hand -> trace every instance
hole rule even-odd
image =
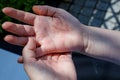
[[[24,67],[26,72],[28,75],[30,79],[31,80],[76,80],[76,73],[75,69],[71,56],[72,55],[68,53],[64,54],[51,54],[47,55],[37,58],[36,57],[36,43],[35,39],[31,38],[29,38],[29,40],[26,46],[24,47],[23,52],[23,59],[19,58],[19,61],[20,63],[22,59],[23,61]]]
[[[36,37],[37,45],[39,47],[37,50],[37,54],[38,52],[42,53],[39,55],[45,54],[57,52],[65,52],[74,51],[78,49],[79,46],[79,51],[82,50],[80,51],[84,50],[84,49],[86,45],[85,40],[86,40],[86,36],[83,35],[86,34],[85,27],[82,27],[85,25],[83,25],[75,18],[71,15],[65,11],[61,9],[56,8],[48,6],[35,6],[34,5],[33,10],[36,14],[34,14],[18,10],[11,8],[4,8],[3,11],[5,14],[11,17],[21,21],[30,25],[17,24],[9,22],[5,22],[2,26],[4,29],[19,36],[19,37],[14,36],[10,35],[5,37],[5,40],[10,43],[17,45],[25,45],[27,42],[29,36]],[[36,15],[37,14],[39,15]]]
[[[119,32],[102,29],[97,28],[93,27],[86,27],[86,26],[81,24],[78,20],[71,15],[65,11],[61,9],[55,8],[48,6],[35,6],[34,5],[33,10],[36,14],[34,14],[18,10],[11,8],[4,8],[3,11],[6,14],[11,17],[19,20],[24,22],[25,23],[29,24],[30,25],[17,24],[9,22],[4,23],[2,27],[6,30],[15,34],[19,36],[20,37],[12,36],[10,35],[5,37],[5,40],[10,43],[17,45],[23,45],[23,46],[27,43],[28,39],[28,37],[33,36],[31,37],[36,37],[37,45],[38,48],[36,53],[39,56],[51,53],[58,52],[66,52],[73,51],[84,52],[85,54],[86,55],[104,60],[105,60],[116,63],[120,63],[120,59],[118,54],[113,54],[115,53],[119,53],[120,51],[119,47],[120,47],[119,41],[120,41],[119,35],[120,33]],[[38,51],[39,52],[41,53],[39,55]]]

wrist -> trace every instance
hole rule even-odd
[[[120,51],[120,42],[119,44],[120,39],[119,36],[120,32],[118,31],[109,30],[105,29],[102,29],[94,27],[89,27],[89,35],[86,49],[85,50],[85,55],[86,55],[96,58],[108,61],[113,62],[118,64],[120,62],[119,55],[115,53],[119,53]]]
[[[90,33],[89,35],[90,29],[88,26],[81,24],[80,25],[77,31],[78,31],[77,34],[77,39],[75,39],[76,44],[76,48],[72,51],[83,53],[85,53],[88,46],[89,39]]]

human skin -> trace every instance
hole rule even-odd
[[[68,52],[77,50],[78,48],[82,50],[83,50],[84,46],[84,40],[82,40],[87,38],[83,38],[84,32],[86,32],[84,29],[83,25],[75,18],[70,14],[65,11],[64,10],[51,7],[45,6],[37,7],[39,6],[35,6],[34,5],[33,10],[36,14],[34,14],[18,10],[11,8],[4,8],[3,11],[5,14],[9,16],[19,20],[25,23],[29,24],[30,25],[17,24],[10,22],[6,22],[2,25],[3,29],[7,30],[8,31],[18,35],[21,37],[10,36],[10,35],[5,37],[5,41],[12,43],[16,45],[25,45],[27,42],[28,37],[31,36],[36,38],[37,46],[39,47],[36,52],[38,53],[38,57],[39,56],[51,53],[58,52]],[[77,44],[79,43],[80,45]],[[37,14],[39,15],[36,15]]]
[[[30,79],[31,80],[77,80],[76,75],[75,67],[74,66],[71,55],[70,53],[57,54],[53,53],[55,54],[51,54],[40,57],[37,58],[36,55],[36,42],[34,38],[30,37],[29,38],[27,45],[24,47],[22,57],[23,55],[23,57],[22,61],[23,59],[24,68]]]
[[[75,51],[83,53],[85,55],[87,55],[96,58],[112,62],[118,64],[120,64],[120,33],[119,31],[115,31],[103,29],[92,27],[90,27],[86,25],[81,24],[77,19],[65,11],[61,9],[48,6],[34,6],[33,8],[34,14],[22,11],[11,8],[4,8],[3,11],[5,14],[11,17],[21,21],[28,24],[29,25],[17,24],[9,22],[5,22],[2,26],[4,29],[19,36],[20,37],[18,37],[11,35],[5,37],[5,40],[10,43],[17,45],[23,45],[23,46],[27,43],[29,35],[30,36],[32,36],[36,38],[37,46],[39,47],[37,50],[37,56],[45,55],[50,53],[59,52],[66,52]]]

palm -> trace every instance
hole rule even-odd
[[[8,24],[5,26],[3,26],[5,30],[6,30],[15,34],[22,36],[16,39],[12,37],[12,41],[11,38],[7,38],[6,41],[10,43],[12,43],[16,45],[24,45],[28,42],[27,41],[26,37],[32,36],[35,37],[38,44],[38,46],[40,46],[37,50],[37,52],[45,53],[62,52],[66,52],[75,50],[78,45],[82,49],[84,48],[83,37],[83,32],[84,32],[82,28],[83,27],[79,28],[78,27],[83,25],[80,25],[79,21],[68,13],[62,10],[54,10],[54,8],[48,7],[44,7],[42,8],[46,10],[40,11],[41,9],[38,10],[38,8],[33,9],[35,13],[40,14],[38,15],[37,15],[21,11],[13,9],[7,9],[3,11],[7,15],[24,22],[30,25],[29,26],[23,25],[17,25],[12,23]],[[81,34],[77,33],[81,31]],[[46,9],[46,8],[50,8],[51,9]],[[31,27],[30,24],[31,25],[32,25],[32,29]],[[52,11],[47,11],[50,10]],[[77,44],[79,43],[80,45]],[[53,8],[53,12],[52,10]],[[48,12],[45,12],[46,11]],[[11,28],[12,27],[14,28]]]
[[[45,80],[54,80],[56,78],[60,80],[76,80],[76,77],[75,68],[72,60],[70,54],[61,54],[63,55],[59,54],[60,55],[56,54],[54,55],[49,55],[45,58],[40,59],[42,58],[37,59],[37,61],[32,61],[34,62],[29,61],[32,63],[29,63],[33,65],[32,66],[28,66],[26,69],[27,72],[31,74],[28,75],[32,75],[34,77],[35,74],[35,76],[37,75],[41,75],[39,76],[40,78],[40,79],[44,80],[45,77]],[[39,73],[34,73],[33,75],[33,72],[31,71],[37,72]]]
[[[76,80],[76,73],[75,69],[71,56],[71,54],[69,53],[58,54],[57,52],[57,54],[53,53],[55,54],[50,54],[39,57],[36,57],[36,48],[37,50],[36,45],[37,45],[35,39],[32,37],[30,37],[27,44],[26,45],[23,50],[23,56],[22,54],[23,58],[21,60],[19,57],[19,62],[22,62],[23,60],[24,67],[28,75],[31,80]]]
[[[75,45],[71,42],[74,42],[71,40],[75,39],[72,37],[77,34],[74,33],[76,33],[75,30],[73,30],[69,23],[64,22],[62,18],[61,20],[58,18],[54,18],[41,16],[37,16],[39,17],[36,17],[34,24],[34,27],[36,35],[35,38],[36,36],[36,41],[40,44],[37,44],[42,46],[38,49],[38,52],[42,51],[42,53],[60,52],[61,51],[63,52],[70,51],[74,46]]]

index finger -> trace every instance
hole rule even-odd
[[[15,9],[14,8],[6,7],[5,9],[4,7],[2,11],[4,11],[2,12],[9,16],[13,18],[28,24],[33,25],[34,23],[35,18],[37,15],[27,12]]]

